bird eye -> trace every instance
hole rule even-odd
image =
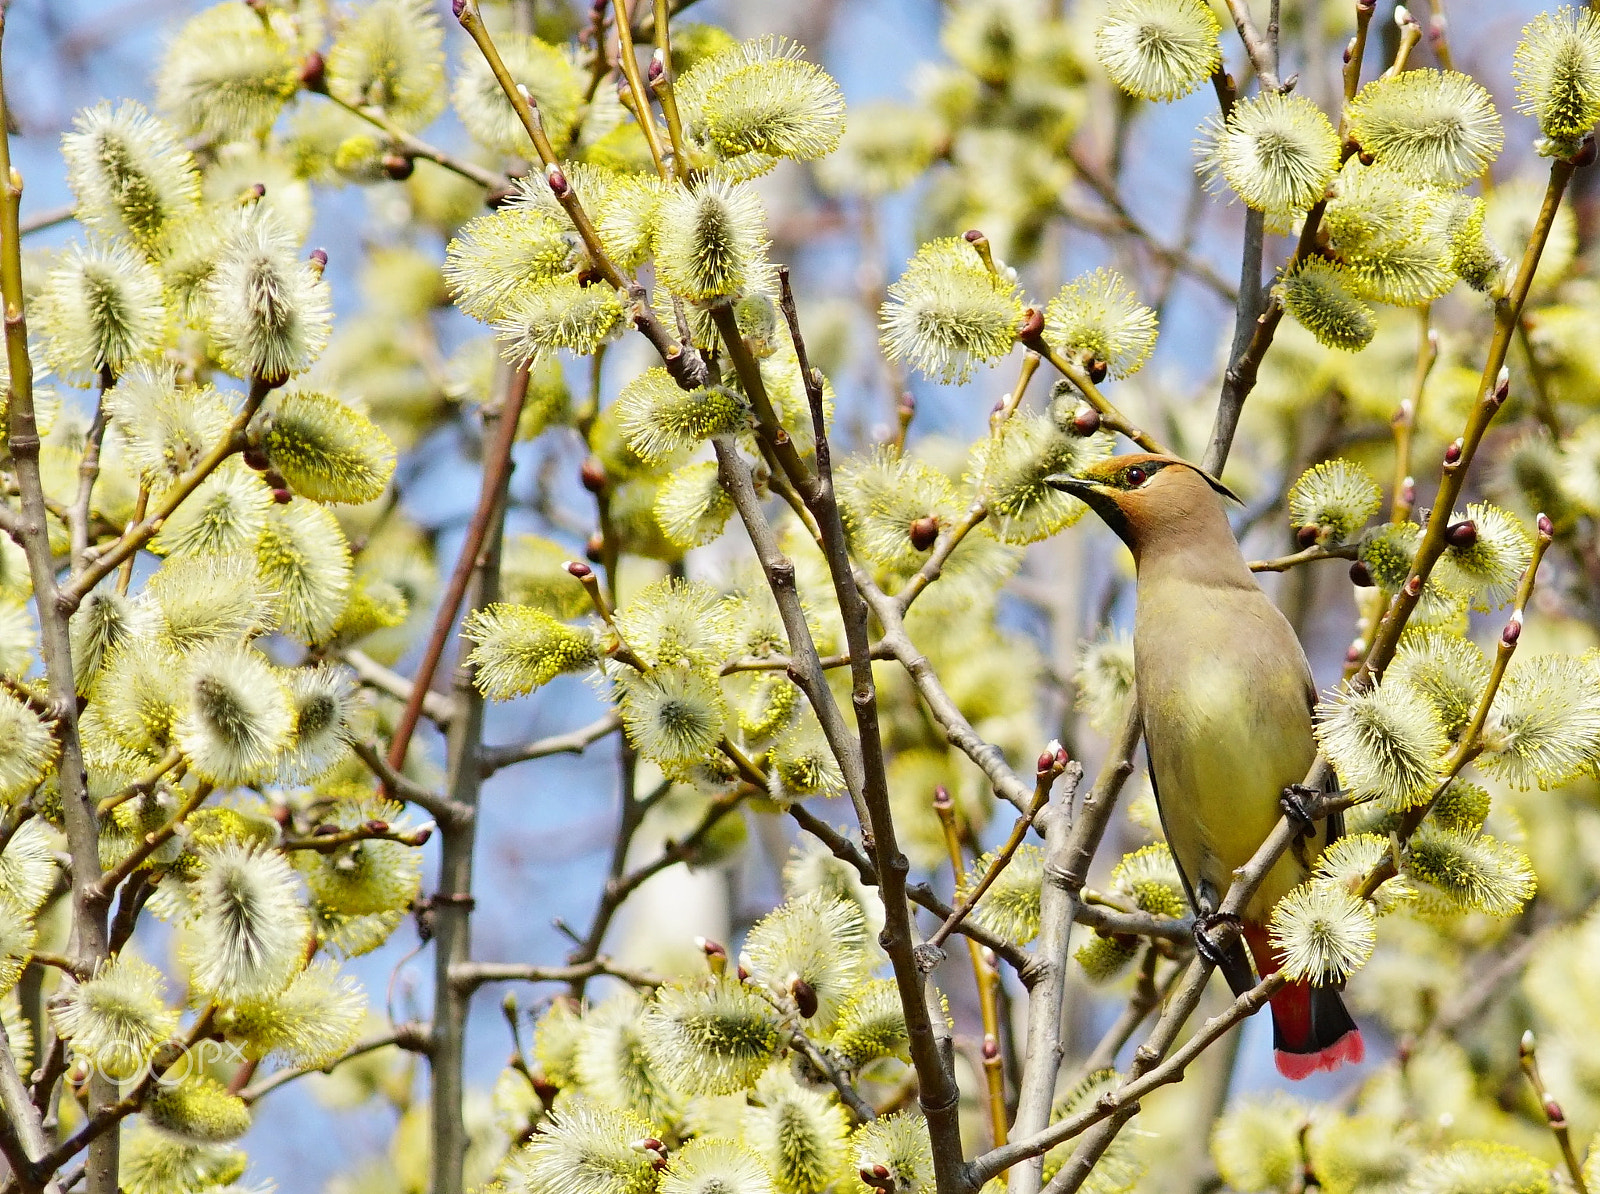
[[[1141,467],[1135,466],[1127,469],[1124,475],[1125,482],[1129,488],[1136,488],[1142,486],[1148,479],[1149,474]]]

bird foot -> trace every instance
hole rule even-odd
[[[1315,833],[1315,822],[1310,809],[1310,799],[1322,794],[1318,790],[1296,783],[1285,788],[1279,798],[1279,808],[1294,827],[1298,836],[1309,837]]]
[[[1242,930],[1243,920],[1235,914],[1214,912],[1196,916],[1191,927],[1197,953],[1207,963],[1219,969],[1224,968],[1227,960],[1223,951],[1209,936],[1213,931],[1225,925]]]

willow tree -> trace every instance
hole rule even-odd
[[[1547,1194],[1600,1181],[1581,1134],[1598,1115],[1600,654],[1600,305],[1574,200],[1600,118],[1600,19],[1566,7],[1523,28],[1509,80],[1457,72],[1445,13],[1297,4],[963,0],[943,12],[945,60],[917,74],[912,98],[855,109],[805,48],[769,30],[742,40],[669,4],[505,5],[227,0],[173,30],[149,109],[132,99],[83,109],[61,143],[76,225],[63,248],[25,252],[21,179],[0,137],[0,279],[6,346],[0,609],[0,1138],[10,1189],[173,1194],[240,1187],[256,1104],[317,1070],[399,1113],[392,1154],[350,1181],[448,1194],[470,1186],[558,1194],[1126,1193],[1129,1189]],[[1139,745],[1119,571],[1084,565],[1083,505],[1045,483],[1131,445],[1187,455],[1247,496],[1244,526],[1297,622],[1350,644],[1319,705],[1312,817],[1343,812],[1347,832],[1272,917],[1282,969],[1226,1000],[1192,943],[1189,906],[1148,796],[1121,797]],[[489,961],[473,953],[473,920],[529,905],[527,893],[474,881],[484,780],[514,767],[539,794],[540,759],[610,745],[573,799],[615,808],[608,869],[566,956]],[[1385,1042],[1336,1099],[1229,1099],[1239,1028],[1288,979],[1339,982]],[[647,958],[616,951],[618,921],[661,872],[742,859],[752,827],[783,846],[780,899],[735,938],[676,940]],[[1143,113],[1199,92],[1193,153],[1138,164],[1194,184],[1181,241],[1151,231],[1125,196]],[[477,454],[478,498],[458,549],[442,560],[394,472],[455,429]],[[877,333],[844,352],[840,304],[790,284],[813,179],[863,272],[843,320]],[[485,701],[564,700],[584,676],[603,714],[585,728],[508,744],[485,743]],[[416,1017],[369,997],[344,963],[386,945],[431,972]],[[1150,382],[1161,322],[1185,303],[1220,331],[1181,374]],[[470,1004],[503,983],[508,1064],[498,1075],[466,1072]],[[342,187],[367,196],[366,244],[307,250],[315,203]],[[917,183],[920,247],[879,283],[881,199]],[[938,382],[990,414],[971,443],[926,429],[911,393]],[[1223,899],[1237,911],[1298,832],[1286,818]],[[1062,228],[1088,229],[1102,264],[1062,280]],[[1192,235],[1209,219],[1241,264],[1235,284]],[[541,470],[530,494],[510,487],[514,448]],[[1518,117],[1504,120],[1488,90],[1515,87]]]

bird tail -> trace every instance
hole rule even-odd
[[[1279,1073],[1294,1081],[1323,1070],[1335,1070],[1345,1063],[1358,1064],[1364,1060],[1365,1050],[1361,1032],[1345,1008],[1337,988],[1301,982],[1288,982],[1269,1000],[1273,1024],[1275,1061]],[[1280,967],[1265,926],[1246,924],[1243,935],[1263,979]]]

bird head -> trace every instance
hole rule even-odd
[[[1158,531],[1176,529],[1208,508],[1221,514],[1222,509],[1216,494],[1239,503],[1240,499],[1221,482],[1193,464],[1174,456],[1141,453],[1117,456],[1097,462],[1079,474],[1056,474],[1045,478],[1048,485],[1085,501],[1135,552]]]

